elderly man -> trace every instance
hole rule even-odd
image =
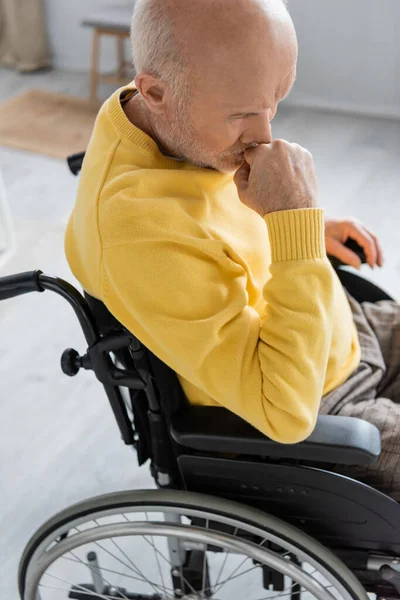
[[[72,270],[87,292],[104,302],[116,318],[177,373],[185,394],[192,403],[225,406],[273,439],[283,443],[298,443],[312,432],[319,411],[358,416],[376,423],[383,432],[383,456],[377,468],[361,475],[382,489],[400,497],[400,482],[395,478],[400,457],[399,356],[395,357],[400,315],[397,304],[361,305],[347,297],[327,258],[326,251],[357,267],[360,260],[342,245],[351,236],[364,248],[370,266],[382,264],[381,250],[375,237],[358,221],[327,221],[318,205],[317,182],[311,154],[297,144],[273,139],[271,125],[280,101],[288,95],[296,77],[297,41],[293,24],[282,0],[162,0],[137,0],[132,23],[133,58],[137,73],[134,84],[115,92],[100,111],[84,162],[77,201],[66,233],[66,253]]]

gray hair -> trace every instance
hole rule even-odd
[[[147,72],[169,86],[175,98],[182,95],[189,85],[188,80],[189,69],[182,51],[177,40],[166,3],[155,0],[136,0],[131,25],[131,34],[132,56],[136,73]]]

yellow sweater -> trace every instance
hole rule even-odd
[[[100,110],[84,162],[77,199],[66,233],[66,254],[72,271],[87,292],[104,302],[117,319],[163,361],[176,371],[186,396],[194,404],[225,406],[277,442],[294,443],[306,438],[314,427],[322,395],[342,383],[358,365],[360,354],[357,336],[348,302],[339,281],[325,255],[323,209],[290,210],[269,214],[263,218],[240,202],[232,176],[164,156],[151,138],[128,121],[119,100],[124,88],[115,92]]]

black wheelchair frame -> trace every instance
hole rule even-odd
[[[176,374],[118,322],[101,302],[86,294],[82,295],[66,281],[35,271],[0,278],[0,300],[31,292],[53,291],[63,297],[72,307],[82,328],[88,348],[82,356],[72,349],[66,349],[61,358],[62,371],[69,376],[75,376],[81,369],[92,370],[104,387],[124,443],[136,447],[139,465],[149,461],[152,474],[159,488],[178,489],[204,493],[232,500],[260,509],[297,527],[329,548],[354,572],[368,592],[376,593],[378,598],[400,599],[400,575],[396,568],[400,555],[400,507],[394,500],[365,484],[333,471],[338,465],[367,465],[377,460],[380,453],[380,435],[376,427],[360,419],[332,416],[319,416],[314,432],[305,442],[293,445],[282,445],[272,441],[224,408],[190,406],[184,395]],[[343,268],[336,262],[334,266],[344,286],[360,301],[377,301],[391,298],[369,281]],[[78,174],[84,154],[69,158],[70,169]],[[126,387],[129,392],[129,410],[121,389]]]

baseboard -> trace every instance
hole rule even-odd
[[[305,95],[294,95],[285,100],[285,106],[308,108],[319,110],[326,110],[331,112],[335,112],[365,117],[366,116],[394,120],[400,120],[400,108],[393,106],[382,106],[359,105],[352,103],[340,103],[333,101],[319,99]]]

